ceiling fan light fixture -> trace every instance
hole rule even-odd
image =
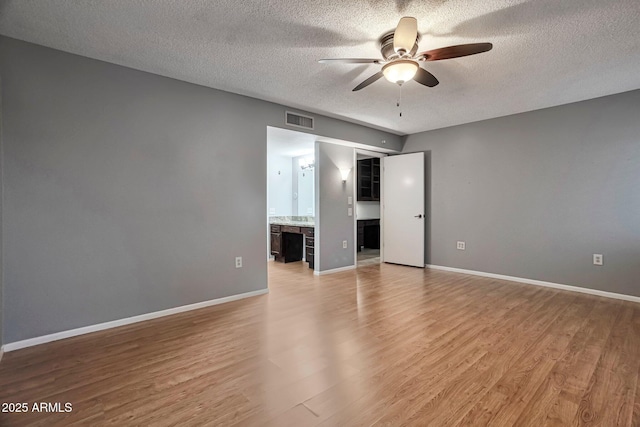
[[[382,69],[384,77],[389,81],[393,83],[401,84],[410,80],[413,78],[418,70],[419,66],[417,62],[412,60],[396,60],[385,65]]]

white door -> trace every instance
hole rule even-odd
[[[382,195],[383,243],[383,261],[387,262],[419,267],[424,267],[425,212],[424,189],[424,153],[414,153],[383,158],[383,191]]]

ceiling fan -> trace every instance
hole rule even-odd
[[[322,63],[330,63],[334,62],[360,64],[384,64],[381,70],[365,80],[352,90],[357,91],[368,86],[384,76],[389,81],[400,85],[412,79],[423,85],[430,87],[436,86],[439,82],[435,76],[419,66],[419,62],[444,60],[472,55],[488,51],[494,46],[490,43],[479,43],[451,46],[417,53],[419,38],[416,17],[402,17],[394,31],[385,35],[380,39],[382,59],[351,58],[329,59],[318,60]]]

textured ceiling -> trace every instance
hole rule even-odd
[[[372,0],[303,2],[298,0],[187,1],[117,0],[101,1],[53,0],[0,1],[0,33],[7,36],[122,65],[215,88],[238,93],[406,134],[552,106],[640,88],[640,0],[492,0],[472,2],[465,0]],[[436,88],[427,88],[409,81],[402,90],[403,117],[399,118],[396,104],[399,88],[383,79],[357,93],[350,89],[380,69],[380,65],[318,64],[317,59],[339,57],[379,57],[377,38],[394,28],[401,16],[416,16],[421,37],[420,51],[461,43],[493,42],[494,50],[480,55],[424,64],[441,82]]]

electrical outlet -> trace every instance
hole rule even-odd
[[[603,264],[603,255],[601,254],[593,254],[593,264],[596,265],[602,266]]]
[[[460,250],[465,250],[466,248],[466,243],[463,241],[457,241],[457,249]]]
[[[348,215],[350,218],[353,214],[353,208],[349,207],[348,210]]]
[[[345,249],[347,248],[347,240],[343,240],[342,245],[344,250]]]
[[[269,211],[270,214],[273,215],[276,213],[276,209],[274,208],[270,208]]]
[[[235,260],[235,267],[238,268],[242,268],[242,257],[236,257]]]
[[[352,196],[348,196],[348,205],[352,205],[353,203],[353,198]]]

